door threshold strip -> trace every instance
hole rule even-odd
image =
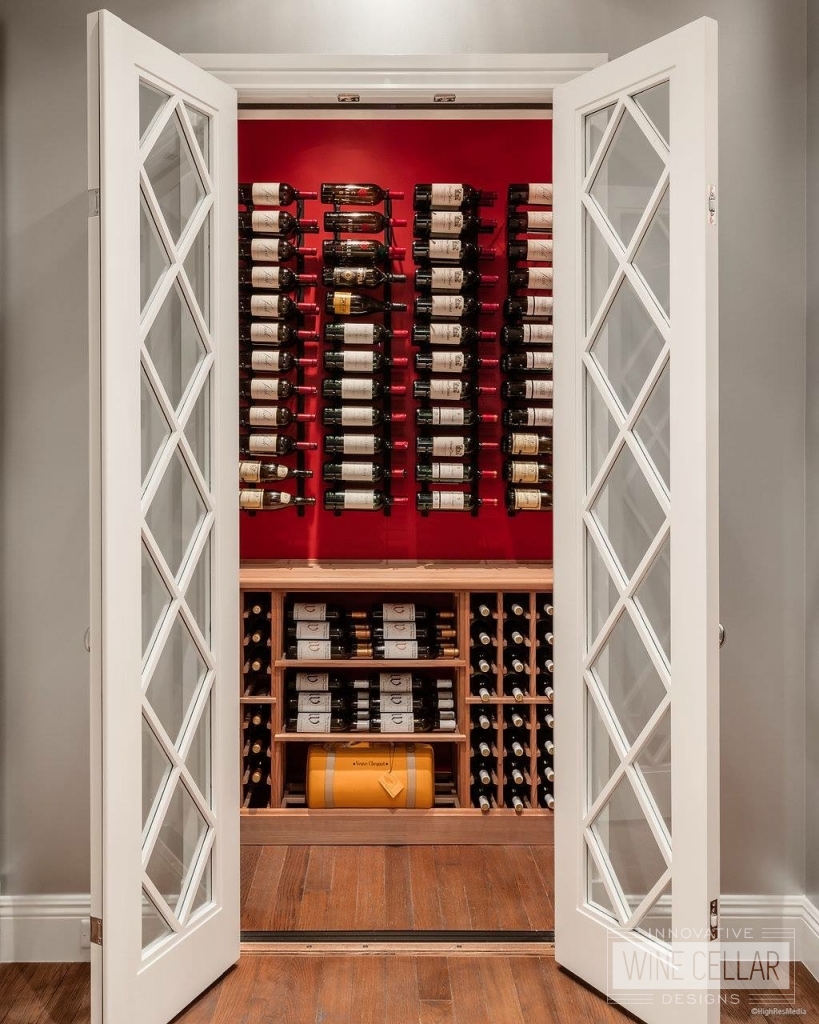
[[[407,944],[443,944],[464,946],[554,943],[554,930],[532,931],[422,930],[368,930],[276,931],[250,930],[241,932],[241,942],[246,945],[263,944],[314,944],[318,945],[333,944],[388,944],[392,946]]]

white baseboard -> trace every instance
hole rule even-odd
[[[819,909],[804,895],[773,896],[769,895],[721,895],[720,918],[721,929],[750,928],[758,936],[764,928],[793,928],[795,932],[796,959],[804,964],[813,976],[819,980]]]
[[[82,962],[90,960],[90,949],[83,945],[83,930],[87,927],[90,914],[90,898],[88,894],[57,894],[47,895],[0,896],[0,962]]]

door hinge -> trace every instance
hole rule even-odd
[[[103,941],[102,936],[102,919],[97,917],[91,916],[90,919],[90,942],[102,946]]]
[[[716,186],[712,184],[709,186],[708,195],[708,222],[712,225],[716,223],[717,203],[717,193]]]
[[[719,930],[719,916],[718,899],[715,899],[710,902],[709,913],[709,928],[710,940],[715,940],[718,938]]]
[[[88,189],[88,217],[94,217],[99,216],[100,212],[100,189]]]

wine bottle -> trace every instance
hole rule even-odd
[[[269,712],[262,707],[256,707],[248,710],[245,714],[243,721],[243,731],[261,735],[266,731],[269,732],[271,724]]]
[[[372,345],[382,343],[390,339],[404,338],[408,336],[408,330],[394,330],[390,331],[382,325],[370,323],[366,324],[346,323],[326,323],[324,329],[324,336],[326,341],[348,345]]]
[[[383,214],[376,212],[356,212],[329,211],[324,213],[324,229],[328,232],[337,232],[364,233],[371,234],[383,232],[389,227],[400,226],[406,226],[407,222],[405,219],[388,218]]]
[[[296,601],[287,607],[286,618],[289,622],[326,621],[337,622],[343,620],[345,616],[343,610],[340,606],[324,602],[302,601]]]
[[[472,242],[465,241],[459,238],[439,238],[431,237],[424,240],[414,240],[412,246],[412,253],[414,262],[420,264],[432,262],[439,263],[458,264],[462,266],[470,266],[480,261],[494,261],[496,254],[495,250],[481,247]]]
[[[503,436],[501,443],[501,450],[507,454],[533,456],[552,453],[552,437],[533,433],[514,432]]]
[[[248,618],[262,615],[265,610],[263,604],[259,602],[256,602],[245,607],[243,611],[243,617]],[[268,618],[270,614],[268,611]]]
[[[516,701],[521,702],[526,698],[528,691],[528,682],[527,678],[520,674],[507,674],[504,678],[504,691],[507,696],[513,697]]]
[[[455,622],[455,612],[447,609],[441,610],[411,602],[384,602],[372,608],[371,617],[374,622],[398,622],[402,621],[413,622]]]
[[[257,673],[264,673],[269,674],[269,665],[267,656],[267,652],[257,651],[243,663],[243,674],[246,675]]]
[[[471,724],[473,736],[477,742],[484,739],[492,743],[496,737],[495,732],[497,728],[497,724],[496,720],[484,711],[478,710],[473,710]]]
[[[329,693],[302,692],[294,696],[288,696],[286,704],[286,708],[288,716],[307,713],[329,713],[339,717],[349,714],[350,704],[348,697]]]
[[[497,193],[477,189],[467,183],[421,183],[415,185],[413,197],[413,209],[421,211],[440,209],[468,210],[480,205],[488,205],[497,198]]]
[[[375,640],[372,648],[374,657],[378,659],[394,659],[399,660],[430,659],[438,657],[439,652],[437,646],[430,641],[416,640]]]
[[[420,426],[470,426],[480,423],[492,423],[497,422],[497,414],[477,413],[472,409],[459,406],[434,406],[430,408],[416,408],[416,424]],[[493,478],[496,474],[483,471],[489,478]]]
[[[414,713],[427,714],[436,712],[444,717],[445,712],[454,712],[455,708],[451,695],[425,694],[421,696],[411,693],[362,693],[356,696],[353,707],[357,710],[363,710],[365,714],[404,713]]]
[[[253,377],[240,382],[239,394],[241,398],[256,401],[276,401],[282,399],[286,399],[298,394],[303,394],[307,395],[316,394],[316,388],[305,385],[295,385],[287,379],[278,377]]]
[[[444,345],[459,346],[465,344],[470,344],[480,341],[494,341],[497,336],[495,332],[479,330],[465,325],[454,323],[432,323],[428,324],[414,324],[412,330],[412,340],[414,345]]]
[[[375,184],[322,183],[320,189],[321,202],[325,204],[374,206],[384,202],[387,198],[404,199],[404,193],[392,190],[385,189]]]
[[[276,430],[280,427],[285,427],[296,421],[310,421],[315,419],[315,415],[311,413],[296,413],[287,407],[272,405],[251,405],[240,408],[240,425],[253,429],[263,430],[268,429]]]
[[[301,660],[316,660],[347,659],[349,651],[346,645],[337,641],[323,640],[299,640],[286,646],[286,655],[288,659]]]
[[[532,488],[509,487],[506,493],[506,506],[509,511],[548,510],[552,509],[552,496],[550,492]]]
[[[485,764],[478,763],[472,766],[472,784],[478,784],[482,787],[489,787],[492,782],[492,774],[489,769]]]
[[[552,401],[554,385],[552,380],[509,380],[503,382],[501,386],[501,396],[505,399],[532,401]]]
[[[243,434],[240,438],[240,454],[245,455],[287,455],[299,450],[312,450],[318,447],[317,442],[298,441],[287,435],[271,432],[262,434],[255,433]]]
[[[554,642],[554,635],[552,631],[552,627],[551,618],[547,619],[539,619],[536,626],[536,633],[539,642],[552,646]]]
[[[502,416],[503,425],[510,427],[522,426],[535,427],[553,427],[553,409],[549,407],[526,407],[524,408],[509,408],[504,410]]]
[[[526,674],[528,666],[522,659],[520,655],[513,647],[509,647],[504,653],[504,670],[506,674],[511,674],[520,676]]]
[[[396,422],[403,422],[406,418],[405,413],[386,413],[379,409],[361,405],[344,405],[340,406],[326,406],[322,412],[322,421],[325,426],[341,425],[346,426],[375,426],[389,421]]]
[[[489,233],[497,227],[497,222],[493,220],[485,221],[471,214],[453,211],[433,211],[427,213],[415,215],[413,222],[413,233],[416,238],[424,239],[434,236],[442,237],[470,238],[479,233]]]
[[[323,672],[316,672],[298,671],[285,681],[288,694],[336,692],[347,692],[361,688],[366,688],[370,685],[368,680],[349,680]]]
[[[378,490],[348,490],[326,491],[324,495],[324,508],[330,510],[382,511],[388,505],[404,503],[405,499],[390,497]]]
[[[470,747],[470,757],[474,760],[480,759],[483,763],[489,763],[489,759],[492,758],[492,747],[485,740],[480,740],[475,747]]]
[[[495,286],[498,281],[497,275],[488,275],[456,266],[433,266],[426,270],[417,270],[415,274],[415,286],[420,291],[438,293],[460,293],[475,289],[482,286]]]
[[[553,187],[551,183],[516,183],[509,185],[507,194],[509,205],[552,205],[553,197]]]
[[[539,695],[540,695],[552,700],[554,699],[554,692],[552,687],[548,685],[542,685],[538,684]]]
[[[483,505],[491,506],[497,504],[496,499],[476,498],[469,492],[455,491],[434,491],[425,493],[421,492],[416,494],[416,508],[421,512],[444,511],[471,511]]]
[[[405,357],[393,358],[388,358],[375,351],[363,350],[353,350],[327,351],[324,355],[324,369],[330,373],[338,371],[353,373],[368,373],[379,372],[390,367],[400,368],[408,366],[408,361]]]
[[[402,385],[386,385],[371,377],[343,377],[341,378],[325,378],[322,382],[322,395],[326,398],[340,398],[344,401],[349,400],[370,401],[380,398],[383,394],[402,395],[406,393],[406,388]]]
[[[491,651],[486,651],[481,648],[477,648],[473,650],[471,657],[471,663],[473,671],[478,674],[484,676],[495,675],[496,667],[491,659],[493,655]]]
[[[526,723],[521,713],[513,707],[505,708],[505,728],[508,730],[513,730],[522,731],[525,735],[526,727]]]
[[[294,346],[298,339],[317,340],[319,335],[313,331],[299,330],[291,325],[280,321],[276,322],[255,321],[240,324],[239,337],[240,342],[253,345],[260,344],[282,348],[290,348]]]
[[[480,477],[494,478],[497,474],[493,471],[481,471],[473,465],[466,463],[449,463],[435,461],[427,463],[417,462],[415,480],[421,482],[432,482],[445,484],[468,483]]]
[[[467,352],[461,350],[447,351],[419,352],[415,354],[415,368],[419,371],[438,373],[462,373],[473,368],[494,368],[498,366],[498,360],[478,358]]]
[[[504,760],[515,758],[520,759],[526,757],[528,752],[525,746],[518,739],[504,735],[504,743],[503,756]]]
[[[269,646],[269,628],[263,628],[258,626],[246,632],[243,634],[243,646],[257,646],[267,641]]]
[[[249,268],[239,268],[239,286],[243,289],[252,289],[256,288],[292,291],[303,286],[316,284],[318,278],[313,274],[296,274],[287,267],[260,265]]]
[[[322,272],[322,281],[325,286],[357,286],[369,288],[379,287],[386,283],[405,283],[406,275],[385,272],[373,266],[354,266],[340,265],[336,266],[325,267]]]
[[[510,262],[540,262],[551,263],[553,259],[553,243],[551,239],[539,238],[528,238],[520,241],[510,241],[507,246],[507,257]]]
[[[286,492],[267,490],[254,490],[247,489],[239,491],[239,508],[245,510],[277,510],[300,505],[315,505],[315,498],[293,495]]]
[[[297,621],[288,624],[285,630],[285,634],[289,642],[301,640],[328,640],[343,642],[346,638],[346,628],[342,620],[330,621],[331,620],[305,620]]]
[[[530,778],[527,772],[516,764],[510,765],[508,776],[512,784],[517,787],[522,787],[529,784]]]
[[[552,233],[553,219],[552,210],[548,211],[523,211],[519,213],[509,215],[507,222],[507,230],[509,235],[516,234],[524,234],[528,232],[537,233]]]
[[[470,633],[473,644],[479,647],[489,647],[494,646],[495,642],[494,634],[489,632],[484,624],[480,620],[471,627]]]
[[[324,442],[324,450],[328,453],[347,455],[377,455],[389,450],[402,451],[407,450],[408,442],[403,440],[397,441],[390,441],[373,434],[342,434],[340,435],[325,435]]]
[[[508,280],[510,290],[520,289],[525,290],[542,290],[551,291],[553,287],[553,268],[549,266],[533,266],[521,269],[509,271]]]
[[[494,394],[498,390],[493,387],[474,386],[470,381],[450,378],[433,378],[429,380],[413,380],[413,396],[417,399],[428,399],[434,401],[463,401],[469,399],[475,394]]]
[[[472,806],[479,808],[482,813],[488,813],[492,806],[494,799],[494,794],[491,788],[482,785],[474,784],[470,790],[470,797]]]
[[[518,597],[514,595],[506,595],[504,599],[504,610],[505,614],[508,619],[529,619],[528,606],[528,602],[525,596]]]
[[[538,804],[544,808],[552,810],[554,809],[554,798],[552,792],[544,784],[538,788]]]
[[[257,317],[282,320],[291,319],[298,314],[315,314],[320,311],[315,304],[295,302],[287,296],[276,293],[252,293],[239,296],[239,313],[247,317]]]
[[[286,722],[286,731],[297,733],[320,733],[347,732],[350,728],[350,720],[347,715],[335,714],[328,712],[307,712],[288,716]]]
[[[318,232],[318,222],[314,220],[298,220],[286,211],[274,210],[254,210],[238,213],[238,221],[240,232],[246,235],[265,234],[289,237],[299,233]]]
[[[553,342],[553,335],[554,329],[552,324],[524,323],[519,326],[504,326],[501,331],[501,341],[503,345],[509,347],[518,345],[535,346],[546,345],[551,346]]]
[[[296,366],[310,367],[317,365],[317,360],[313,358],[298,358],[287,352],[276,349],[252,349],[248,354],[240,356],[239,366],[241,370],[246,371],[267,372],[271,373],[280,372],[288,372]]]
[[[552,603],[551,595],[538,595],[538,617],[546,619],[552,619],[554,612],[554,607]]]
[[[444,695],[453,691],[453,682],[451,678],[443,678],[431,679],[412,675],[412,672],[379,672],[378,687],[380,693],[415,693],[432,692]]]
[[[476,443],[471,436],[438,435],[430,437],[416,437],[416,454],[438,458],[461,458],[465,455],[471,454],[478,448],[489,448],[494,447],[493,442],[482,442]]]
[[[255,237],[250,239],[240,238],[239,243],[239,257],[243,260],[258,263],[287,263],[299,256],[314,257],[318,250],[314,247],[304,247],[296,246],[290,241],[281,237]]]
[[[241,461],[239,465],[239,478],[242,483],[259,483],[272,482],[293,477],[300,477],[307,478],[313,475],[312,470],[300,469],[295,469],[280,463],[265,463],[258,461]]]
[[[473,606],[472,611],[473,617],[477,620],[491,621],[496,618],[495,609],[488,603],[480,600]]]
[[[406,254],[406,249],[387,246],[382,242],[372,239],[347,239],[335,240],[329,239],[322,242],[322,251],[325,262],[332,265],[355,265],[366,262],[372,265],[381,264],[392,259],[403,259]]]
[[[504,637],[508,644],[514,647],[522,647],[527,645],[528,637],[528,630],[526,633],[522,632],[519,624],[513,621],[504,627]],[[517,669],[514,671],[524,671],[524,669]]]
[[[250,763],[246,764],[242,781],[244,785],[257,785],[264,782],[266,778],[269,784],[269,756],[267,760],[257,759]]]
[[[444,718],[429,712],[424,713],[384,713],[367,717],[360,717],[353,724],[353,731],[389,733],[409,733],[418,732],[422,733],[444,731],[457,732],[457,724],[454,719]]]
[[[468,315],[495,313],[499,308],[498,303],[491,303],[481,302],[470,296],[456,295],[433,295],[428,297],[420,297],[415,300],[414,309],[416,317],[427,319],[441,318],[446,319],[459,319]]]
[[[553,371],[553,352],[526,351],[525,352],[507,353],[501,358],[501,369],[505,372],[533,372],[551,375]]]
[[[550,738],[546,738],[541,741],[540,749],[543,757],[553,757],[555,748],[553,741]]]
[[[539,776],[540,778],[553,784],[555,777],[555,773],[552,765],[546,763],[538,767]]]
[[[533,319],[551,319],[553,314],[553,296],[537,296],[529,295],[520,298],[508,297],[504,302],[504,316],[514,322],[521,322],[524,318]]]
[[[323,469],[323,480],[340,480],[348,482],[377,482],[386,477],[400,478],[405,475],[405,470],[388,470],[379,463],[366,462],[341,461],[343,462],[325,462]]]
[[[283,207],[290,206],[298,200],[317,199],[317,192],[298,190],[288,183],[252,182],[254,183],[239,183],[238,190],[238,202],[248,207],[257,206],[264,206]]]
[[[365,295],[344,291],[328,291],[325,297],[325,313],[339,315],[362,316],[374,313],[381,313],[391,311],[404,311],[408,308],[405,303],[388,302],[379,300]]]
[[[504,471],[505,479],[514,484],[535,484],[552,481],[552,465],[545,463],[527,460],[514,460],[506,462]]]

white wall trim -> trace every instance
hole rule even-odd
[[[76,962],[90,960],[90,950],[82,945],[83,930],[87,927],[90,914],[90,896],[86,894],[54,894],[40,895],[0,896],[0,962]]]
[[[795,929],[796,958],[803,963],[814,977],[819,979],[819,909],[804,895],[728,895],[721,896],[720,923],[722,928],[751,928],[757,934],[764,928],[791,928]]]

